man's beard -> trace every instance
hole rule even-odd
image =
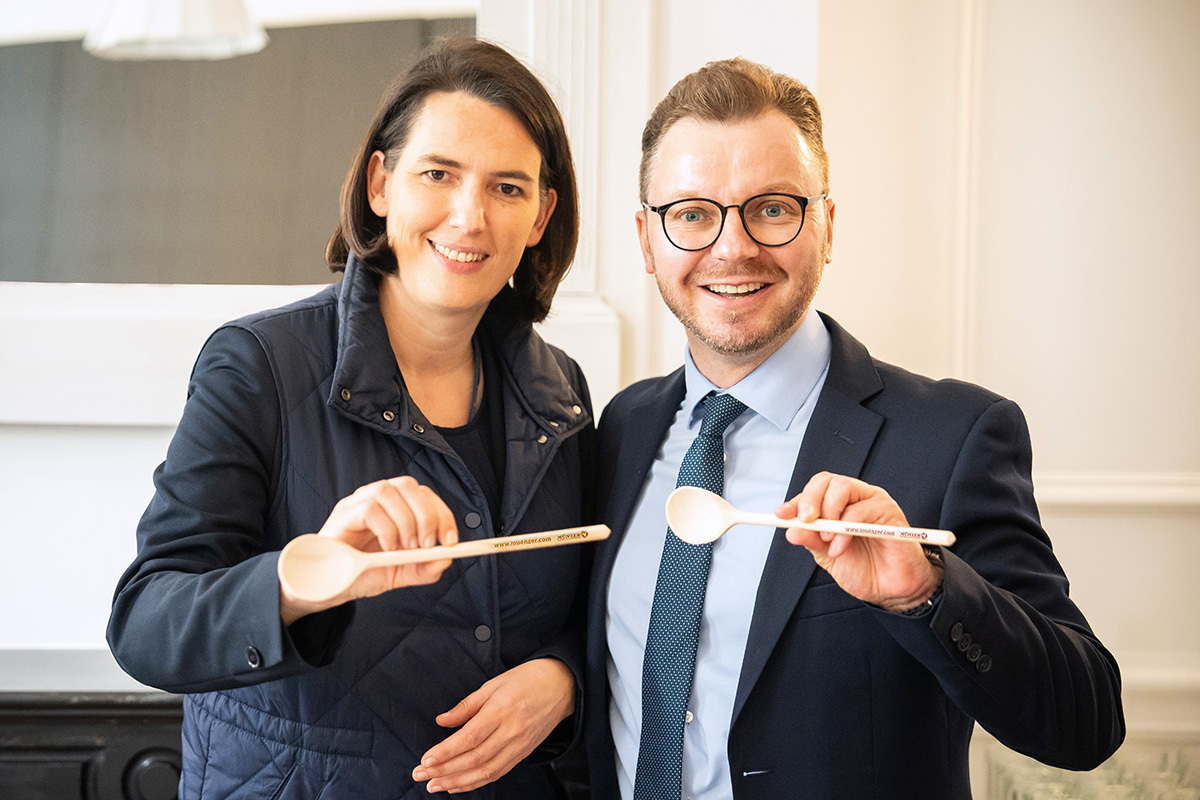
[[[655,270],[656,282],[664,302],[689,333],[714,352],[723,356],[749,356],[768,348],[773,352],[790,336],[811,305],[823,274],[827,246],[823,245],[803,275],[794,275],[791,280],[800,282],[791,293],[793,302],[779,309],[775,317],[759,330],[744,329],[737,324],[744,314],[735,311],[724,314],[717,324],[705,323],[704,315],[687,305],[673,287],[664,283]],[[753,280],[758,279],[777,285],[783,272],[780,268],[761,264],[741,265],[741,269],[726,271]],[[714,282],[709,276],[703,276],[705,281]]]

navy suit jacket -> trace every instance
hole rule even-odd
[[[1125,736],[1118,667],[1068,595],[1068,583],[1040,524],[1031,481],[1031,450],[1025,418],[1014,403],[973,385],[951,380],[934,381],[874,360],[863,346],[828,317],[823,317],[832,337],[831,367],[800,450],[787,494],[794,497],[819,470],[853,476],[888,490],[914,526],[954,530],[958,542],[943,551],[946,563],[942,598],[933,613],[914,618],[889,613],[850,597],[801,547],[793,546],[777,531],[761,578],[733,710],[727,751],[736,798],[969,798],[968,748],[974,720],[1009,747],[1055,766],[1090,770],[1114,752]],[[682,368],[669,376],[636,383],[610,401],[600,424],[599,512],[614,533],[597,551],[589,603],[587,714],[588,752],[594,798],[618,797],[608,710],[606,603],[612,566],[646,477],[685,393]]]

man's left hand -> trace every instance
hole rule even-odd
[[[917,543],[819,532],[797,527],[786,529],[788,542],[806,547],[819,565],[829,573],[843,590],[865,602],[896,612],[906,611],[919,605],[931,596],[941,581],[941,571],[932,566]],[[810,521],[820,518],[868,523],[907,526],[907,521],[902,510],[885,490],[853,478],[822,472],[812,478],[801,493],[779,507],[775,512],[780,518]]]

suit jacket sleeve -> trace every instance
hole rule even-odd
[[[155,495],[137,527],[137,557],[118,583],[108,629],[108,642],[120,666],[141,682],[170,691],[193,692],[237,687],[295,674],[330,660],[352,616],[353,604],[306,617],[285,628],[280,617],[276,565],[280,543],[265,543],[263,530],[278,479],[280,454],[280,416],[278,395],[268,360],[256,337],[245,329],[223,328],[210,337],[194,368],[184,412],[164,462],[154,473]]]
[[[909,618],[880,611],[877,617],[899,643],[930,670],[954,703],[1006,746],[1052,765],[1072,769],[1092,769],[1115,751],[1124,737],[1118,666],[1068,595],[1068,582],[1039,523],[1030,474],[1032,455],[1026,423],[1017,405],[999,399],[984,410],[964,440],[943,500],[940,527],[955,531],[959,540],[951,550],[943,548],[946,564],[942,598],[935,611],[926,618]]]

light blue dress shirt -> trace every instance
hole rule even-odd
[[[683,457],[699,430],[702,417],[699,401],[716,388],[698,371],[689,352],[685,352],[686,394],[654,462],[614,564],[607,596],[608,677],[611,693],[609,716],[615,745],[617,773],[623,799],[632,800],[642,717],[641,678],[649,618],[667,526],[664,503],[675,486]],[[683,759],[683,798],[732,797],[727,750],[733,705],[758,587],[775,529],[739,524],[715,543],[702,618],[693,691],[685,727]],[[750,408],[725,430],[725,498],[744,511],[771,512],[785,499],[801,443],[827,373],[831,351],[830,336],[818,314],[810,312],[796,333],[755,370],[727,391]]]

